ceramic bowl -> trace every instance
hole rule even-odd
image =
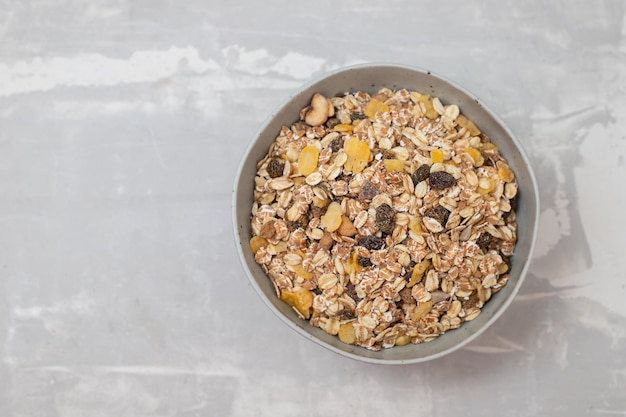
[[[476,338],[500,317],[511,302],[521,286],[529,266],[536,238],[539,208],[537,185],[531,166],[519,142],[498,116],[475,96],[455,83],[429,71],[403,65],[385,64],[363,64],[339,69],[319,76],[292,93],[264,122],[252,140],[242,159],[234,185],[233,198],[233,216],[236,244],[244,270],[252,285],[265,304],[285,323],[297,333],[314,342],[343,356],[362,361],[381,364],[402,364],[423,362],[437,358],[457,350]],[[498,147],[515,173],[519,188],[517,207],[518,240],[515,249],[508,284],[485,304],[480,315],[472,321],[464,323],[460,328],[449,331],[432,341],[373,351],[362,347],[342,343],[336,336],[332,336],[301,319],[293,309],[277,297],[271,281],[254,259],[249,243],[251,232],[250,222],[256,164],[263,158],[283,125],[289,126],[298,120],[299,111],[309,103],[314,93],[318,92],[328,97],[351,91],[365,91],[373,94],[383,87],[398,89],[403,88],[439,97],[444,104],[456,104],[466,116],[476,124]]]

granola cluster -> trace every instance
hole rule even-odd
[[[454,105],[443,105],[438,98],[404,90],[383,89],[373,96],[361,91],[328,98],[316,93],[310,105],[300,111],[300,120],[289,127],[283,126],[267,155],[258,163],[251,220],[252,234],[250,244],[256,259],[274,284],[277,296],[293,307],[303,319],[348,343],[376,350],[384,348],[428,341],[477,317],[485,303],[506,284],[516,237],[514,204],[517,192],[515,176],[496,146]]]

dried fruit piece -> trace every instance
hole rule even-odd
[[[438,221],[442,226],[446,225],[448,218],[451,212],[442,206],[440,204],[439,206],[431,207],[425,210],[424,216],[432,218]]]
[[[476,241],[477,245],[484,251],[487,251],[491,245],[493,240],[493,236],[487,232],[483,232],[478,238]]]
[[[340,226],[342,221],[342,212],[341,205],[337,202],[333,202],[329,204],[329,205],[325,214],[321,218],[321,225],[329,232],[333,232],[337,230]]]
[[[253,236],[250,240],[250,246],[253,253],[254,254],[256,254],[259,249],[268,245],[268,241],[264,238],[259,236]]]
[[[377,207],[376,212],[375,220],[376,224],[380,231],[387,234],[391,234],[393,232],[395,225],[395,212],[392,207],[385,203],[384,203]]]
[[[319,243],[321,247],[327,250],[330,250],[332,246],[333,246],[335,242],[333,238],[332,237],[331,233],[327,232],[326,233],[325,232],[321,238],[320,237]]]
[[[411,177],[413,181],[414,185],[416,185],[421,182],[427,179],[430,175],[430,166],[426,164],[421,164],[417,169],[412,175]]]
[[[481,132],[476,126],[473,122],[463,115],[459,114],[455,120],[458,125],[465,128],[469,131],[472,136],[477,136],[481,134]]]
[[[287,226],[290,231],[293,231],[299,228],[306,229],[308,225],[309,221],[309,219],[308,215],[304,214],[302,214],[297,220],[293,221],[289,221],[287,222]]]
[[[473,148],[469,147],[464,151],[469,154],[473,160],[473,164],[475,167],[479,167],[483,165],[485,161],[485,160],[481,153],[478,149]]]
[[[306,319],[310,318],[310,309],[313,303],[313,293],[303,288],[301,288],[293,292],[285,292],[287,291],[281,293],[281,299],[289,305],[293,307]]]
[[[400,171],[404,171],[404,162],[398,159],[385,159],[383,162],[386,170],[389,171],[393,171],[395,170]]]
[[[438,171],[430,174],[429,179],[429,184],[432,189],[440,190],[448,188],[452,186],[456,183],[456,179],[450,174],[444,171]]]
[[[314,146],[309,145],[304,148],[301,152],[298,159],[298,166],[300,174],[307,176],[316,170],[318,163],[319,157],[319,153],[318,149]]]
[[[337,132],[344,133],[352,133],[354,129],[354,126],[350,124],[338,124],[334,126],[333,130]]]
[[[402,346],[406,345],[411,342],[411,340],[410,336],[406,335],[401,335],[399,336],[398,336],[395,342],[395,345],[398,346]]]
[[[421,218],[416,216],[411,216],[409,222],[409,229],[414,233],[418,235],[422,233],[423,231],[421,227]]]
[[[371,152],[367,143],[362,141],[355,137],[351,137],[345,141],[344,146],[345,153],[347,154],[348,158],[344,165],[344,171],[349,172],[358,173],[362,172],[372,158]]]
[[[339,329],[338,336],[340,340],[344,343],[348,344],[352,344],[356,341],[356,337],[354,327],[352,322],[348,322],[341,325]]]
[[[506,183],[514,182],[515,177],[513,172],[506,163],[502,161],[498,161],[496,164],[497,169],[499,178]]]
[[[352,237],[357,234],[357,230],[354,226],[352,222],[347,216],[343,215],[341,223],[337,231],[340,235],[345,236]]]
[[[281,160],[277,158],[271,158],[268,164],[267,171],[270,177],[272,178],[276,178],[282,176],[284,171],[284,165],[285,167],[284,161]]]
[[[421,319],[427,315],[432,309],[432,304],[433,306],[432,300],[431,300],[423,302],[419,302],[418,304],[410,314],[410,318],[415,321],[417,321]]]
[[[305,280],[309,280],[313,278],[313,273],[309,272],[310,271],[305,270],[302,264],[298,264],[293,266],[292,266],[294,271],[296,275],[304,279]]]
[[[370,259],[366,257],[363,257],[359,256],[357,261],[360,266],[364,268],[366,268],[372,266],[372,263]]]
[[[330,145],[332,152],[334,153],[338,152],[343,146],[344,140],[344,138],[340,136],[334,139],[333,139]]]
[[[431,96],[420,94],[417,98],[418,102],[422,103],[424,107],[424,115],[428,118],[432,120],[432,119],[436,119],[439,115],[439,114],[434,108],[433,103],[433,99]]]
[[[443,162],[444,158],[444,155],[442,150],[440,149],[435,149],[430,152],[431,158],[433,164]]]
[[[411,274],[411,280],[407,283],[406,287],[410,288],[419,283],[427,270],[431,265],[431,259],[425,259],[420,262],[416,264]]]
[[[357,244],[364,247],[369,250],[378,250],[382,248],[384,244],[384,240],[378,236],[372,235],[368,235],[358,239]]]
[[[374,197],[380,193],[380,189],[373,183],[369,181],[366,181],[363,186],[359,195],[359,198],[364,201],[371,201]]]
[[[357,120],[359,120],[367,118],[367,116],[360,112],[354,112],[350,114],[350,117],[352,121]]]
[[[378,112],[385,113],[390,111],[389,106],[381,101],[373,98],[369,102],[366,107],[363,113],[369,118],[373,120],[376,113]]]

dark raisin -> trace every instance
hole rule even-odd
[[[376,214],[375,218],[376,224],[380,231],[387,234],[391,234],[393,232],[395,225],[395,212],[392,207],[385,203],[382,203],[376,210]]]
[[[414,185],[416,185],[421,182],[425,180],[429,177],[430,173],[430,167],[426,164],[424,164],[417,168],[417,169],[412,175],[411,177],[413,181]]]
[[[477,307],[480,301],[478,295],[476,291],[473,291],[467,299],[462,299],[461,302],[462,307],[464,310],[468,310],[472,308]]]
[[[352,311],[347,310],[343,309],[339,314],[339,318],[342,320],[351,320],[356,318],[356,317]]]
[[[362,187],[361,191],[359,195],[359,199],[363,201],[371,201],[374,197],[380,193],[380,190],[378,186],[373,183],[369,181],[366,181]]]
[[[314,205],[312,205],[311,208],[311,213],[312,217],[316,218],[320,218],[326,213],[327,209],[327,207],[318,207]]]
[[[372,266],[372,263],[370,259],[366,257],[362,257],[360,256],[357,261],[360,266],[364,268],[366,268]]]
[[[308,215],[306,214],[302,214],[299,219],[295,221],[288,221],[287,223],[287,227],[291,230],[289,231],[293,231],[299,228],[306,229],[308,225],[309,221]]]
[[[378,250],[382,248],[384,244],[384,240],[381,238],[374,235],[368,235],[358,239],[357,244],[364,247],[369,250]]]
[[[452,186],[456,183],[456,179],[450,174],[446,172],[442,171],[438,171],[430,174],[429,177],[429,184],[432,189],[440,190],[445,189]]]
[[[332,129],[337,125],[341,123],[340,120],[334,117],[333,118],[329,118],[326,123],[326,127],[329,129]]]
[[[346,284],[345,292],[349,297],[356,301],[360,298],[357,295],[355,287],[351,282],[348,282],[347,286]]]
[[[450,213],[447,209],[442,206],[435,206],[437,207],[432,207],[425,210],[424,215],[426,217],[430,217],[438,221],[442,226],[446,225]]]
[[[285,165],[283,161],[277,158],[271,158],[268,164],[267,171],[269,175],[271,178],[275,178],[279,177],[283,175],[284,168],[284,164]]]
[[[360,112],[355,112],[350,114],[350,117],[352,121],[357,120],[366,119],[367,117],[367,116]]]
[[[332,140],[330,145],[332,152],[336,153],[337,152],[342,149],[344,141],[343,137],[340,136]]]
[[[487,232],[483,232],[478,238],[476,242],[477,244],[483,251],[487,251],[491,245],[493,241],[493,236]]]

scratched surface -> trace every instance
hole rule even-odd
[[[626,258],[623,250],[626,165],[626,4],[622,1],[571,2],[465,1],[442,2],[378,1],[260,2],[105,0],[97,2],[0,0],[0,415],[12,417],[171,416],[373,416],[398,414],[424,416],[626,415]],[[369,61],[391,61],[428,68],[462,84],[500,114],[526,147],[539,179],[542,200],[541,231],[530,273],[516,300],[497,323],[468,347],[434,362],[406,367],[371,366],[344,359],[292,333],[262,304],[245,278],[236,255],[231,228],[231,190],[237,162],[261,121],[288,93],[312,76],[340,66]]]

